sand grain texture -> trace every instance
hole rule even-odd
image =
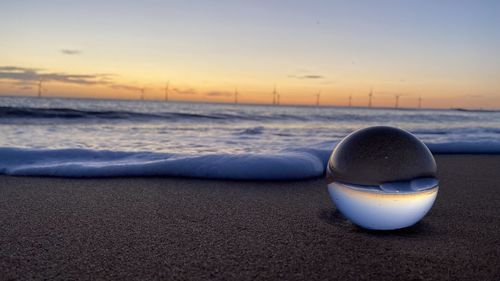
[[[0,176],[0,280],[51,279],[107,279],[148,280],[163,279],[186,280],[408,280],[500,280],[500,156],[476,155],[439,155],[437,159],[441,188],[435,206],[424,220],[411,228],[394,232],[368,232],[354,226],[339,215],[330,201],[324,180],[292,182],[242,182],[160,178],[72,179],[16,177]]]

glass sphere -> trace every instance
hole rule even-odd
[[[364,228],[376,230],[393,230],[411,226],[423,218],[433,205],[438,192],[437,168],[432,154],[423,143],[409,132],[396,128],[384,126],[375,126],[355,131],[343,139],[335,148],[329,160],[326,173],[329,193],[338,210],[348,219],[355,224]]]

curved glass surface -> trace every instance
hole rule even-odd
[[[379,230],[392,230],[411,226],[423,218],[432,206],[436,198],[438,191],[438,183],[437,179],[429,178],[425,178],[406,182],[399,182],[383,184],[380,186],[367,186],[351,185],[333,181],[328,186],[329,193],[336,206],[343,215],[355,224],[368,229]]]

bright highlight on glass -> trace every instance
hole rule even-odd
[[[355,224],[367,229],[380,230],[390,230],[408,227],[416,223],[424,217],[433,205],[438,192],[438,181],[436,177],[436,166],[433,156],[424,144],[413,135],[401,129],[380,126],[359,130],[351,134],[339,143],[332,154],[327,169],[328,189],[331,197],[337,209],[348,219]]]

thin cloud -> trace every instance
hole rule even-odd
[[[62,49],[60,50],[62,54],[67,55],[77,55],[83,53],[79,50],[71,49]]]
[[[39,80],[40,79],[38,75],[38,69],[30,68],[24,68],[12,66],[0,66],[0,80],[12,80],[24,82],[29,81]]]
[[[233,93],[232,92],[218,91],[213,91],[205,93],[206,96],[213,97],[228,97],[233,95]]]
[[[16,86],[20,89],[25,90],[33,89],[40,80],[47,82],[56,82],[88,86],[107,86],[114,89],[130,91],[140,91],[141,87],[116,83],[112,80],[118,75],[109,73],[95,74],[80,74],[58,73],[46,72],[42,69],[36,68],[31,68],[12,66],[0,66],[0,80]]]
[[[71,84],[88,85],[108,85],[112,84],[110,77],[113,75],[109,74],[79,74],[57,73],[48,73],[44,72],[40,69],[11,66],[0,66],[0,80],[9,80],[15,82],[28,83],[41,80],[48,82],[59,82]]]
[[[291,75],[287,76],[290,78],[301,79],[325,79],[326,77],[322,75],[316,74],[304,74],[302,75]]]
[[[179,88],[173,88],[172,91],[174,93],[182,95],[193,95],[197,94],[196,90],[192,88],[181,89]]]
[[[134,91],[139,91],[143,88],[140,87],[128,85],[120,84],[112,84],[108,87],[119,90]]]
[[[29,69],[29,70],[38,71],[42,69],[34,68],[25,68],[13,66],[0,66],[0,71],[21,71]]]

